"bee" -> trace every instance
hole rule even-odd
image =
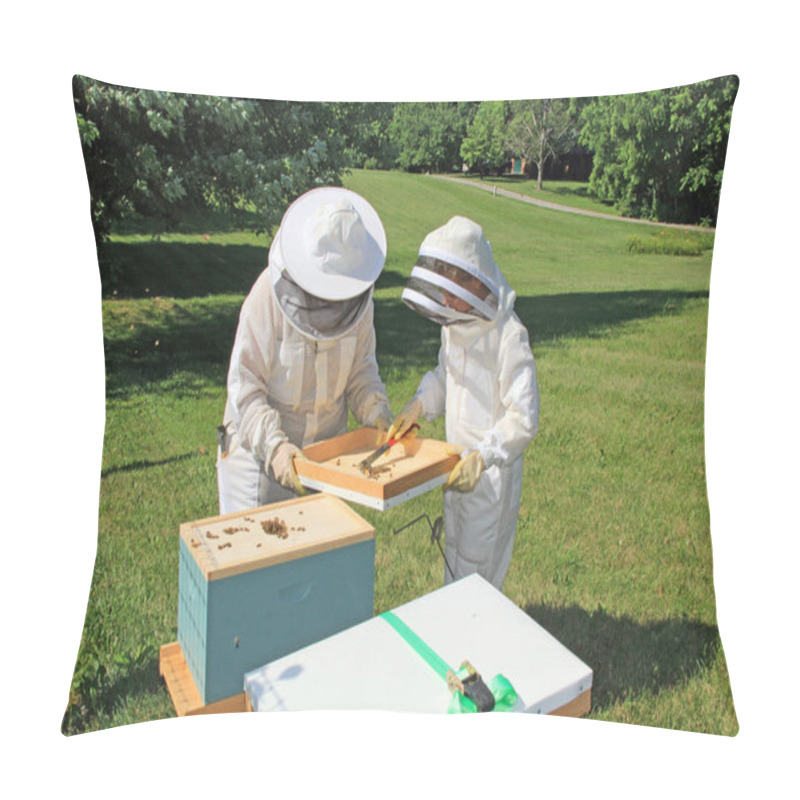
[[[282,520],[276,517],[271,520],[265,520],[261,522],[262,528],[266,534],[275,535],[282,539],[286,539],[288,535],[286,523]]]

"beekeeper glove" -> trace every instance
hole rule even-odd
[[[382,412],[375,420],[373,424],[377,430],[376,443],[376,447],[382,446],[389,438],[387,434],[388,430],[392,424],[393,418],[389,412]]]
[[[421,414],[423,409],[421,400],[416,395],[401,411],[395,418],[391,426],[388,431],[387,440],[392,438],[399,439],[405,434],[412,425],[416,423]]]
[[[445,490],[451,489],[461,492],[471,492],[475,487],[482,473],[485,468],[485,464],[480,452],[476,450],[468,450],[460,459],[452,471],[444,487]]]
[[[270,464],[276,479],[282,486],[293,491],[299,495],[305,494],[305,489],[300,482],[294,466],[294,459],[298,457],[302,458],[302,451],[296,446],[286,440],[276,447]]]

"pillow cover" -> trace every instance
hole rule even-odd
[[[716,617],[703,445],[704,369],[711,258],[731,112],[739,81],[733,76],[643,94],[550,100],[441,103],[304,103],[179,94],[115,86],[77,75],[73,83],[77,120],[85,159],[102,286],[106,382],[106,408],[97,556],[82,640],[62,730],[71,734],[179,714],[162,676],[162,647],[176,642],[178,632],[180,525],[218,514],[215,466],[218,427],[224,410],[226,376],[241,303],[266,265],[270,239],[291,201],[315,186],[342,185],[366,198],[380,214],[389,242],[387,260],[374,292],[377,362],[396,413],[436,362],[441,330],[408,310],[399,299],[425,235],[457,214],[478,221],[491,241],[495,259],[516,293],[515,312],[527,329],[537,365],[542,410],[537,438],[525,449],[523,487],[513,558],[503,589],[508,598],[593,670],[590,718],[729,735],[738,729]],[[374,612],[380,614],[434,592],[442,585],[443,559],[423,522],[393,533],[424,513],[432,520],[441,515],[441,495],[432,493],[383,514],[357,509],[375,529]],[[425,425],[430,436],[445,438],[442,419]]]

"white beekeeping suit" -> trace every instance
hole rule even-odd
[[[388,436],[401,435],[420,415],[429,420],[446,413],[446,440],[464,448],[444,496],[446,582],[477,572],[500,589],[510,564],[521,498],[524,449],[538,431],[539,399],[535,365],[526,329],[513,311],[515,296],[495,262],[489,245],[480,226],[463,217],[456,217],[427,236],[420,247],[419,257],[402,295],[404,302],[419,313],[442,324],[441,343],[437,367],[423,377],[415,396],[395,419]]]
[[[385,233],[377,213],[365,199],[347,190],[327,186],[304,194],[289,207],[270,248],[268,266],[258,278],[242,307],[228,374],[228,394],[217,464],[220,513],[229,513],[289,498],[302,491],[293,464],[302,446],[346,432],[349,408],[361,425],[374,425],[385,431],[391,419],[384,383],[380,380],[375,353],[372,290],[385,262],[386,244]]]

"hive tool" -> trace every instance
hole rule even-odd
[[[398,442],[402,440],[410,441],[416,434],[416,430],[419,430],[419,425],[415,423],[400,437],[394,437],[388,440],[371,454],[361,461],[358,465],[358,469],[365,475],[369,476],[372,471],[372,464]]]

